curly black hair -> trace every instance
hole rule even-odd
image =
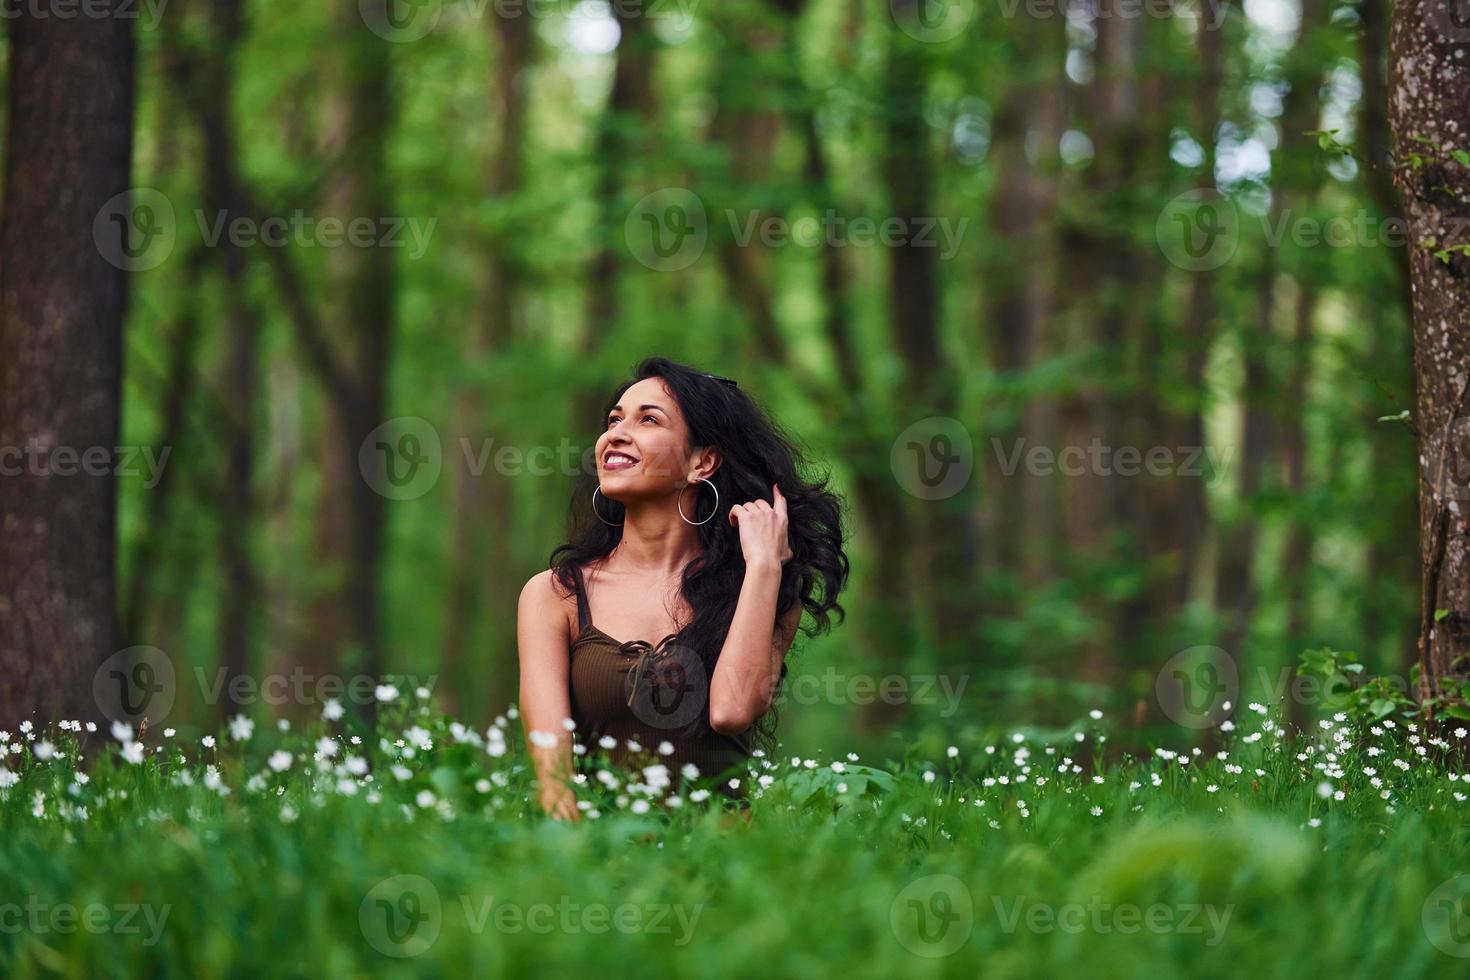
[[[771,501],[771,484],[778,484],[787,501],[790,559],[783,564],[777,602],[778,621],[798,601],[804,608],[802,631],[810,638],[831,629],[831,612],[843,623],[847,614],[837,599],[849,579],[849,562],[845,553],[844,498],[829,489],[830,471],[810,480],[803,471],[809,467],[795,441],[733,381],[663,357],[648,357],[637,364],[631,378],[619,385],[602,410],[604,418],[632,384],[651,377],[660,377],[678,403],[689,429],[690,447],[715,447],[722,455],[722,463],[710,478],[722,502]],[[718,518],[697,526],[703,553],[688,563],[682,575],[681,594],[693,611],[693,619],[678,633],[678,643],[696,652],[711,678],[735,611],[746,568],[737,528]],[[551,551],[550,568],[568,594],[578,586],[580,567],[608,556],[622,537],[623,504],[604,498],[597,502],[608,525],[593,512],[593,495],[599,484],[595,468],[584,467],[572,495],[570,540]],[[786,672],[785,665],[770,709],[755,723],[755,743],[768,752],[773,747],[778,720],[776,706]],[[689,727],[695,736],[709,731],[708,712],[703,710]],[[694,513],[704,513],[702,500],[694,504]]]

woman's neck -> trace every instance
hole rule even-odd
[[[609,556],[609,564],[636,573],[650,573],[668,578],[681,573],[686,564],[703,550],[696,527],[681,519],[672,501],[666,506],[631,506],[626,509],[621,541]]]

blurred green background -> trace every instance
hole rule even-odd
[[[1182,650],[1214,645],[1231,657],[1246,697],[1261,696],[1309,646],[1357,650],[1376,672],[1408,669],[1417,598],[1415,437],[1396,417],[1413,403],[1402,233],[1384,163],[1385,5],[1379,0],[1126,4],[696,0],[611,4],[345,0],[299,5],[171,0],[152,23],[142,7],[135,179],[169,228],[133,276],[125,361],[124,444],[171,447],[162,480],[121,479],[120,601],[125,642],[165,649],[195,692],[194,672],[430,672],[455,711],[482,722],[516,697],[516,596],[567,530],[574,464],[539,473],[493,456],[502,446],[574,460],[596,439],[600,404],[640,358],[656,353],[735,378],[801,439],[850,504],[853,570],[846,625],[795,648],[792,676],[944,678],[962,693],[953,707],[818,696],[782,708],[782,735],[806,752],[1019,721],[1062,726],[1094,706],[1124,717],[1141,738],[1166,720],[1154,692],[1161,667]],[[359,447],[383,425],[433,433],[424,477],[399,499],[359,465]],[[1096,445],[1108,450],[1070,473],[1025,459]],[[1124,474],[1123,446],[1168,461],[1161,475]],[[332,220],[369,219],[364,245],[332,245]],[[212,707],[181,696],[177,718],[213,724]],[[285,229],[274,245],[247,232]]]

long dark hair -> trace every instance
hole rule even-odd
[[[830,629],[832,611],[844,623],[846,612],[837,600],[847,581],[850,565],[843,550],[845,502],[828,488],[830,471],[809,479],[806,461],[796,442],[736,384],[659,356],[642,360],[603,406],[604,419],[634,382],[658,376],[677,401],[689,429],[690,449],[707,446],[719,449],[723,461],[709,479],[718,490],[721,514],[737,503],[772,498],[771,485],[776,482],[787,500],[789,545],[794,555],[783,565],[777,603],[777,621],[798,601],[805,609],[802,631],[810,638]],[[693,619],[680,630],[676,642],[697,654],[711,679],[735,610],[746,567],[737,530],[719,513],[696,529],[704,552],[685,565],[680,593],[693,611]],[[595,502],[607,524],[593,512],[593,494],[599,484],[595,468],[583,467],[571,500],[569,541],[551,551],[550,568],[569,595],[579,585],[579,567],[608,556],[622,536],[623,504],[604,497]],[[775,703],[781,689],[778,685],[771,708],[755,725],[756,744],[770,751],[778,721]],[[715,495],[700,481],[697,498],[683,505],[695,519],[709,513]],[[709,731],[707,702],[690,727],[692,735]]]

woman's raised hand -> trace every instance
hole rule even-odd
[[[728,518],[731,524],[738,528],[742,550],[747,565],[766,561],[778,566],[793,557],[788,538],[787,502],[778,485],[772,484],[773,503],[757,500],[732,506]]]

